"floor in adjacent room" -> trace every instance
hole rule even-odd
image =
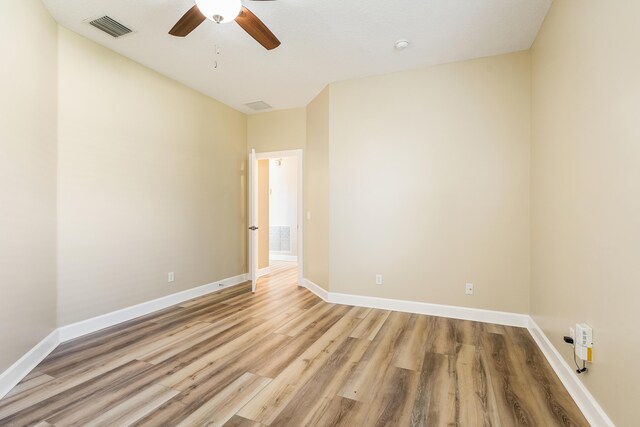
[[[577,407],[525,329],[421,315],[329,304],[296,285],[297,272],[295,263],[279,262],[272,265],[271,274],[260,279],[257,293],[252,295],[249,284],[229,288],[61,345],[0,402],[0,425],[26,426],[111,425],[189,426],[212,425],[239,426],[281,425],[294,426],[452,425],[467,426],[589,426]]]

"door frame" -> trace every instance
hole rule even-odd
[[[304,225],[303,221],[304,217],[303,184],[303,149],[297,149],[293,150],[289,150],[266,152],[256,152],[255,157],[256,161],[251,171],[251,176],[257,176],[258,160],[283,158],[286,157],[295,157],[298,163],[297,192],[298,201],[297,212],[298,221],[297,238],[298,259],[297,263],[298,273],[298,286],[303,287],[304,245]],[[250,188],[249,197],[250,200],[257,200],[255,196],[258,190],[255,185]],[[249,262],[257,264],[257,257],[250,256]],[[250,255],[252,250],[251,243],[251,237],[249,234],[249,241]],[[250,263],[249,270],[250,277],[254,270]],[[258,237],[256,232],[255,246],[258,247]],[[251,156],[252,148],[249,155]],[[258,218],[255,218],[256,223]]]

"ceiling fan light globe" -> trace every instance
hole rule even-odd
[[[241,0],[196,0],[196,4],[204,16],[208,19],[218,23],[226,23],[234,21],[241,11]]]

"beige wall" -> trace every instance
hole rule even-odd
[[[0,335],[0,374],[56,327],[56,257],[55,252],[56,222],[56,149],[57,57],[56,25],[39,0],[3,0],[0,4],[0,27],[3,35],[0,39],[0,55],[3,59],[0,68]]]
[[[246,116],[64,29],[59,30],[59,139],[58,282],[59,324],[63,325],[246,272],[245,194],[243,173],[246,169]],[[167,272],[175,272],[175,283],[167,284]]]
[[[303,149],[306,142],[306,135],[307,117],[306,108],[290,109],[264,113],[248,116],[247,121],[247,144],[249,149],[255,148],[257,152],[265,152],[286,150]]]
[[[606,2],[593,0],[556,0],[532,49],[533,68],[532,113],[532,266],[531,311],[534,319],[572,367],[572,351],[561,339],[576,322],[586,322],[594,328],[594,362],[589,372],[580,377],[617,426],[638,426],[637,402],[640,395],[640,372],[634,368],[640,354],[640,331],[635,324],[640,298],[640,266],[638,246],[640,238],[640,54],[639,2],[629,1]]]
[[[330,90],[328,86],[308,105],[306,119],[307,134],[304,161],[304,220],[304,277],[329,291],[329,110]],[[309,212],[311,219],[306,216]]]
[[[524,52],[339,83],[331,85],[330,116],[330,286],[332,292],[338,292],[522,313],[527,313],[529,306],[529,210],[530,56]],[[465,296],[466,282],[475,283],[475,296]],[[383,274],[383,286],[375,286],[375,273]]]
[[[269,185],[270,171],[268,159],[258,160],[258,249],[258,268],[262,269],[269,266],[269,244],[270,204]]]

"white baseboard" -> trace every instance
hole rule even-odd
[[[532,318],[529,318],[528,330],[565,387],[584,415],[587,420],[592,426],[603,427],[614,427],[614,424],[571,367]]]
[[[261,277],[270,274],[271,270],[270,266],[259,269],[258,270],[258,277]]]
[[[305,278],[305,287],[327,302],[332,303],[388,310],[452,318],[519,327],[527,327],[529,323],[529,315],[521,314],[455,306],[382,298],[329,292]]]
[[[237,276],[225,279],[201,286],[176,293],[119,310],[65,326],[59,328],[60,343],[112,326],[131,320],[186,301],[200,296],[243,283],[247,281],[247,274],[242,274]]]
[[[329,293],[323,288],[308,279],[304,278],[306,279],[303,279],[303,286],[319,297],[326,302],[328,302],[329,298]]]
[[[151,313],[189,300],[204,295],[246,282],[249,274],[242,274],[209,284],[186,290],[99,316],[56,329],[10,367],[0,374],[0,400],[27,375],[47,356],[61,343]]]
[[[24,355],[17,361],[0,375],[0,399],[2,398],[26,376],[47,356],[60,344],[58,331],[57,329],[52,332]]]
[[[270,254],[269,257],[270,260],[279,261],[283,261],[296,262],[298,261],[298,257],[294,255]]]

